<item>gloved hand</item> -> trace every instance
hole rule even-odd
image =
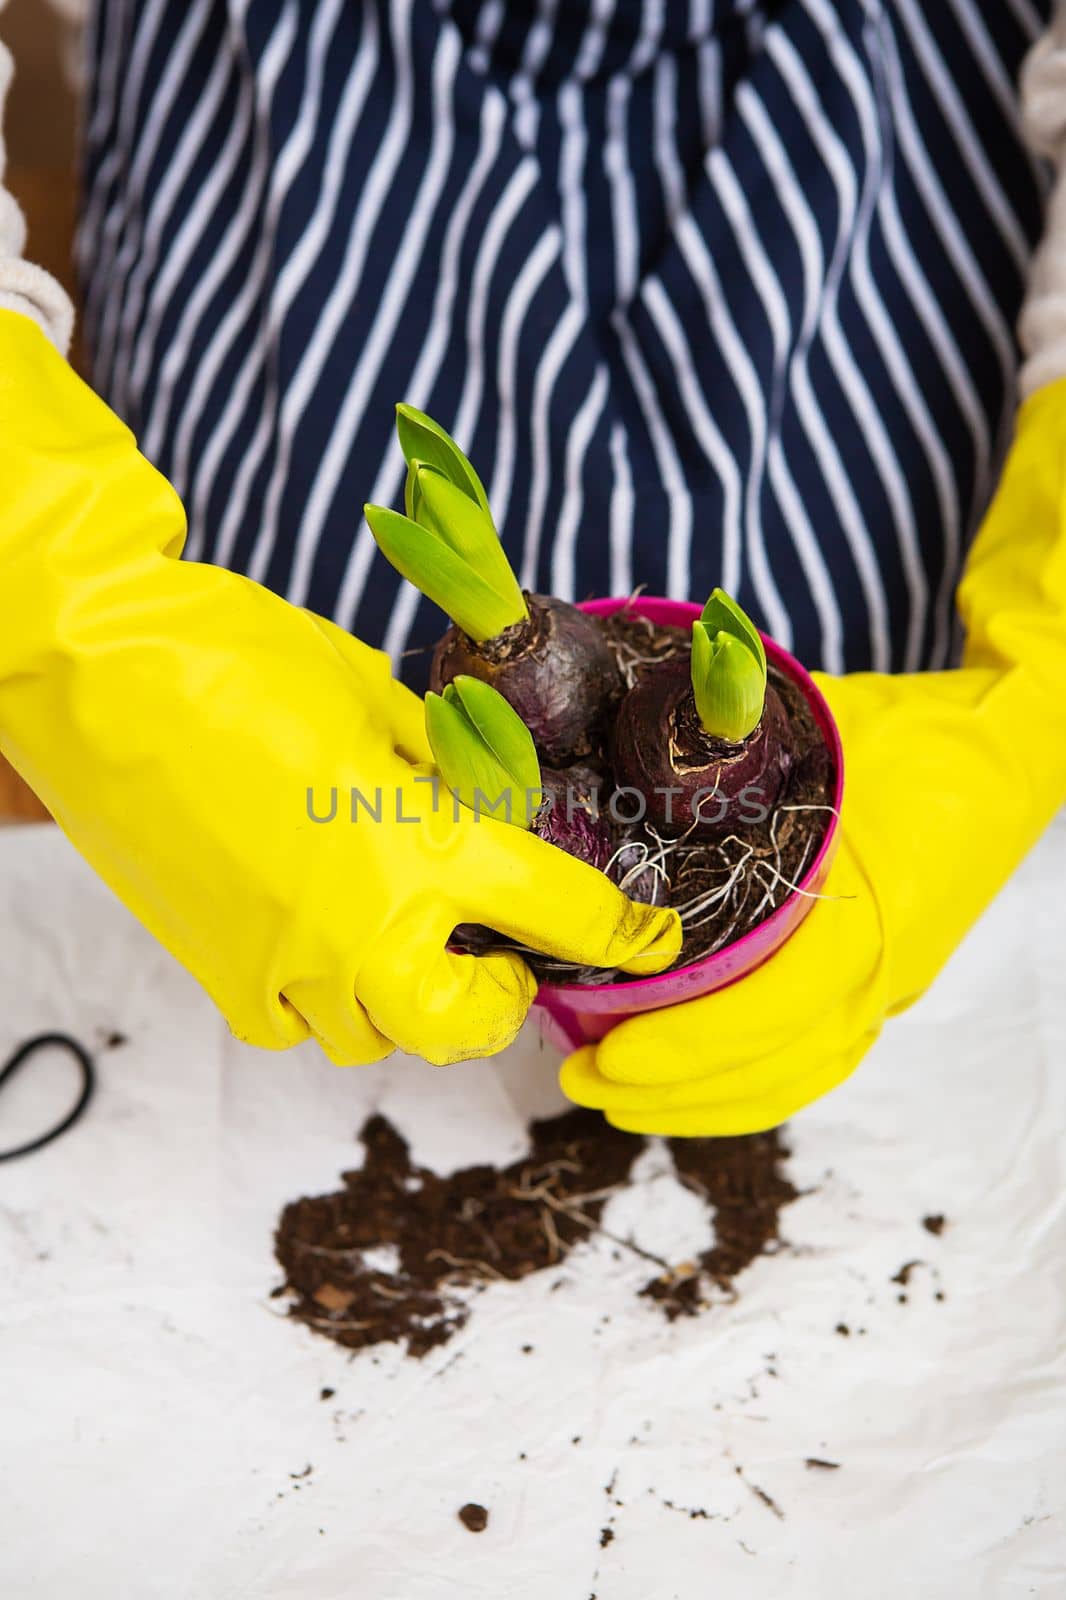
[[[477,920],[566,959],[650,973],[669,963],[681,943],[676,916],[631,904],[605,877],[522,830],[454,810],[446,790],[434,810],[425,743],[422,702],[391,679],[386,657],[238,575],[179,560],[185,515],[169,484],[138,454],[131,434],[77,378],[34,323],[13,311],[0,311],[0,746],[102,877],[211,993],[237,1037],[272,1049],[313,1036],[340,1064],[379,1060],[396,1045],[439,1063],[499,1050],[516,1035],[536,987],[518,955],[459,956],[445,950],[455,924]],[[382,815],[349,820],[352,788]],[[338,810],[333,822],[314,822],[308,811],[327,816],[335,788]]]
[[[626,1021],[597,1045],[577,1050],[563,1065],[561,1083],[570,1099],[600,1109],[620,1129],[675,1135],[735,1135],[772,1127],[837,1084],[855,1068],[888,1016],[908,1006],[925,988],[1066,797],[1066,378],[1034,393],[1019,413],[1016,438],[994,503],[972,549],[957,598],[968,636],[960,670],[903,676],[866,673],[819,681],[840,727],[846,765],[841,846],[820,899],[790,941],[761,968],[724,991]]]

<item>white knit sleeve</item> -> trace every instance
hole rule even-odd
[[[61,285],[48,273],[23,259],[26,237],[25,222],[17,202],[4,186],[6,167],[6,152],[3,135],[3,116],[7,93],[13,74],[11,53],[0,42],[0,308],[17,311],[35,320],[64,356],[68,353],[73,330],[74,316],[72,303]],[[7,0],[0,0],[1,13]]]
[[[1034,256],[1027,292],[1019,322],[1019,336],[1025,358],[1018,378],[1022,398],[1066,374],[1066,0],[1059,0],[1054,21],[1027,56],[1021,75],[1022,109],[1027,138],[1034,151],[1053,162],[1054,178],[1049,200],[1043,238]]]

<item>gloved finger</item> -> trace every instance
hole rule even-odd
[[[662,1085],[729,1072],[747,1062],[761,1061],[820,1027],[825,1017],[843,1009],[863,1017],[882,1010],[882,932],[873,893],[849,863],[842,872],[830,872],[825,895],[850,897],[821,899],[785,945],[771,959],[742,979],[710,995],[627,1019],[601,1041],[597,1065],[604,1076],[619,1082]]]
[[[455,954],[445,949],[451,927],[415,908],[388,927],[365,957],[357,975],[357,992],[374,1026],[402,1049],[438,1065],[494,1054],[511,1043],[521,1027],[536,992],[536,981],[517,953],[501,952],[482,957]]]
[[[850,1056],[856,1039],[865,1037],[870,1043],[878,1030],[844,1011],[824,1025],[769,1056],[723,1071],[678,1082],[640,1084],[620,1083],[604,1074],[601,1068],[602,1046],[585,1046],[565,1060],[560,1069],[560,1084],[567,1097],[581,1104],[614,1115],[670,1114],[697,1108],[713,1108],[760,1099],[771,1101],[817,1071],[822,1063]]]
[[[473,824],[469,889],[464,892],[462,920],[481,922],[533,949],[563,960],[595,967],[618,968],[639,976],[655,974],[669,965],[680,952],[681,928],[676,911],[646,906],[629,900],[604,874],[531,834],[505,824],[484,820]]]
[[[823,1062],[804,1078],[795,1080],[771,1094],[754,1094],[748,1098],[715,1105],[699,1105],[683,1109],[639,1112],[605,1111],[606,1120],[621,1131],[670,1137],[735,1137],[764,1131],[781,1125],[801,1110],[837,1087],[856,1069],[876,1035],[872,1033],[853,1043],[847,1052]]]
[[[373,1024],[351,987],[340,981],[329,983],[319,979],[293,981],[287,984],[281,1000],[303,1019],[311,1035],[334,1064],[341,1066],[367,1065],[385,1058],[394,1050],[396,1044]]]

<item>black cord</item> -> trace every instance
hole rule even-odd
[[[15,1148],[0,1152],[0,1162],[14,1159],[41,1149],[59,1137],[78,1121],[87,1108],[95,1088],[95,1071],[92,1059],[83,1045],[72,1037],[61,1033],[49,1033],[34,1037],[21,1044],[0,1071],[0,1090],[19,1068],[40,1051],[49,1048],[65,1049],[78,1063],[82,1082],[78,1098],[70,1111],[46,1133]]]

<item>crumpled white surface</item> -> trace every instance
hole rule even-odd
[[[370,1109],[381,1108],[412,1141],[415,1160],[441,1168],[520,1154],[527,1116],[556,1109],[555,1062],[530,1031],[504,1060],[436,1071],[410,1059],[343,1073],[309,1049],[276,1057],[237,1046],[190,979],[156,947],[50,828],[0,831],[0,1056],[28,1033],[63,1027],[96,1044],[114,1030],[130,1042],[99,1052],[101,1087],[88,1119],[47,1151],[0,1167],[0,1590],[7,1600],[238,1600],[705,1600],[1003,1597],[1066,1594],[1066,1305],[1063,1291],[1066,1113],[1066,819],[1060,819],[923,1001],[889,1028],[854,1080],[792,1124],[792,1177],[807,1193],[782,1214],[789,1248],[745,1272],[737,1301],[672,1326],[635,1293],[648,1264],[595,1244],[576,1252],[563,1271],[485,1291],[455,1341],[415,1363],[390,1346],[354,1357],[283,1317],[270,1235],[285,1200],[330,1189],[358,1157],[353,1135]],[[708,1225],[652,1147],[639,1191],[615,1202],[610,1224],[679,1259],[704,1241]],[[34,1064],[0,1096],[0,1146],[46,1126],[71,1092],[71,1070],[59,1057]],[[455,1515],[471,1499],[490,1509],[488,1530],[471,1535]],[[940,1238],[920,1225],[930,1212],[948,1217]],[[918,1258],[905,1291],[891,1279]]]

